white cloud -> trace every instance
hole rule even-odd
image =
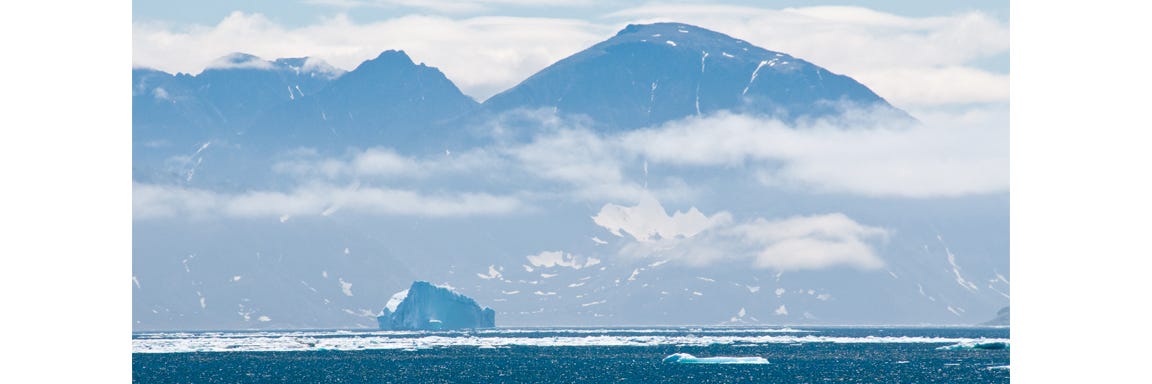
[[[204,190],[187,189],[179,187],[133,183],[133,216],[138,219],[147,219],[178,216],[197,217],[204,215],[220,206],[221,202],[219,196],[213,192]]]
[[[374,187],[344,186],[316,183],[300,186],[288,192],[270,191],[252,191],[230,194],[190,188],[133,183],[133,214],[136,219],[147,219],[171,217],[203,217],[218,216],[252,218],[268,217],[273,218],[300,216],[330,215],[344,209],[354,214],[448,217],[509,214],[525,210],[525,206],[518,198],[480,193],[464,193],[437,195],[424,195],[414,191]]]
[[[391,148],[383,147],[372,147],[363,150],[353,149],[340,156],[330,157],[320,157],[314,150],[302,149],[289,154],[282,160],[272,166],[274,172],[295,176],[303,180],[320,179],[336,180],[385,179],[393,180],[401,178],[416,179],[451,174],[457,174],[491,170],[511,166],[506,159],[483,148],[479,148],[443,156],[429,156],[420,158],[401,155]]]
[[[222,69],[269,69],[273,68],[273,62],[256,57],[238,53],[234,53],[217,59],[208,64],[207,68]]]
[[[882,85],[883,95],[890,103],[905,108],[923,106],[974,103],[988,103],[1007,102],[1009,94],[1009,76],[1005,74],[998,74],[961,66],[941,67],[894,68],[863,71],[853,76],[857,80],[866,85]]]
[[[574,129],[567,129],[551,134],[538,136],[534,141],[526,145],[510,148],[508,153],[531,172],[544,178],[575,184],[590,185],[618,184],[624,178],[613,153],[613,148],[596,134],[586,130]]]
[[[781,270],[821,269],[844,266],[861,269],[881,268],[884,264],[868,242],[887,240],[888,233],[885,229],[863,225],[840,213],[793,217],[777,220],[758,218],[749,222],[734,224],[729,213],[721,212],[708,217],[693,208],[694,215],[667,215],[658,202],[643,202],[633,207],[605,207],[593,221],[617,235],[622,230],[634,235],[634,241],[625,244],[620,251],[623,256],[650,258],[666,258],[691,266],[709,266],[720,263],[746,262],[755,268]]]
[[[510,164],[536,178],[565,184],[564,195],[574,199],[600,202],[606,200],[638,201],[651,194],[674,200],[681,200],[694,194],[696,188],[672,179],[666,180],[658,186],[649,187],[643,177],[627,176],[623,169],[629,161],[640,166],[631,153],[622,149],[613,137],[601,135],[585,128],[577,121],[561,119],[550,113],[535,113],[528,118],[548,128],[533,136],[530,142],[522,144],[510,144],[499,151],[510,160]]]
[[[781,270],[820,269],[841,265],[846,265],[862,269],[874,269],[884,266],[883,262],[866,242],[871,239],[887,239],[887,233],[884,229],[862,225],[842,214],[803,216],[774,221],[759,219],[747,224],[738,225],[732,229],[746,244],[758,249],[754,262],[757,267]]]
[[[921,198],[944,197],[1003,192],[1008,190],[1008,130],[1006,109],[957,114],[936,112],[923,115],[923,124],[910,127],[886,127],[886,119],[863,119],[867,124],[851,123],[844,125],[842,121],[823,120],[791,126],[781,122],[740,115],[721,114],[703,118],[690,118],[669,123],[660,128],[634,131],[619,138],[624,147],[637,152],[651,162],[685,166],[723,166],[742,165],[760,167],[759,178],[766,185],[828,192]]]

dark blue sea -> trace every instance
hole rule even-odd
[[[1008,383],[1010,375],[1009,328],[918,328],[804,327],[790,328],[670,327],[666,328],[541,328],[440,332],[330,331],[174,332],[138,333],[133,335],[133,382],[138,383]],[[728,364],[710,357],[761,357],[767,364]],[[687,353],[709,364],[668,363],[663,360],[674,353]]]

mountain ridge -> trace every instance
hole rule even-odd
[[[340,147],[349,143],[378,143],[398,148],[438,146],[441,141],[465,143],[479,135],[466,129],[494,116],[514,110],[550,110],[557,115],[589,118],[597,129],[609,131],[643,128],[682,118],[726,111],[790,120],[839,114],[851,108],[879,108],[907,115],[859,82],[785,53],[767,50],[726,34],[682,23],[630,24],[608,39],[556,62],[481,103],[461,91],[440,69],[415,62],[402,50],[390,49],[346,72],[315,59],[305,57],[267,60],[245,53],[232,53],[216,60],[197,75],[173,74],[149,68],[133,68],[133,114],[134,136],[151,142],[176,137],[188,147],[216,137],[244,141],[251,147],[313,145]]]

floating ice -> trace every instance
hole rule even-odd
[[[1007,342],[1007,339],[982,339],[902,336],[890,337],[847,337],[820,335],[818,331],[790,329],[752,329],[746,328],[694,330],[690,336],[684,329],[479,329],[463,331],[276,331],[232,332],[170,332],[133,334],[132,353],[230,352],[336,350],[398,350],[490,345],[495,347],[518,346],[636,346],[647,347],[660,346],[761,345],[795,345],[807,343],[865,344],[886,343],[965,344],[995,341]]]
[[[415,281],[407,291],[395,294],[377,318],[380,328],[384,330],[437,330],[485,328],[495,326],[495,312],[492,308],[480,307],[474,300],[459,293],[449,286],[436,285],[423,281]],[[392,308],[393,302],[402,295],[401,301]]]
[[[981,339],[975,340],[963,341],[953,345],[939,347],[937,350],[970,350],[974,349],[989,350],[1005,350],[1010,349],[1010,342],[1005,340],[992,340]]]
[[[687,353],[675,353],[664,358],[663,363],[692,364],[768,364],[769,362],[762,357],[709,357],[699,358]]]

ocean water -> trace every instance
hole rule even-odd
[[[666,328],[570,328],[496,329],[462,332],[309,331],[242,332],[175,332],[137,333],[133,335],[133,382],[140,383],[1008,383],[1010,374],[1009,328],[865,328],[861,327],[723,328],[670,327]],[[700,357],[762,357],[768,364],[665,364],[664,358],[677,352]]]

